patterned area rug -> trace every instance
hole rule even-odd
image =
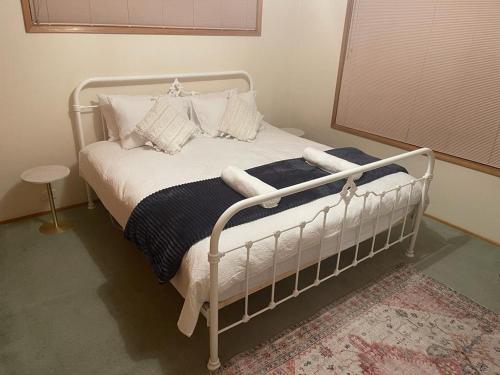
[[[218,374],[271,374],[275,375],[296,374],[453,374],[500,374],[500,345],[499,316],[408,266],[404,266],[375,283],[336,302],[324,309],[309,320],[283,333],[278,337],[250,351],[238,355],[224,365]]]

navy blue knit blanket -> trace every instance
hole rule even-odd
[[[174,276],[180,267],[184,254],[195,244],[210,235],[217,220],[226,209],[245,198],[224,183],[221,177],[188,183],[163,189],[143,199],[134,209],[127,223],[124,234],[127,239],[135,243],[148,258],[154,271],[160,282],[166,282]],[[252,168],[246,171],[251,175],[278,189],[294,185],[329,175],[329,173],[310,165],[302,158],[294,158]],[[345,179],[282,198],[277,207],[268,209],[256,205],[238,213],[227,223],[226,228],[237,226],[299,206],[341,191],[346,181]],[[380,160],[354,148],[337,148],[325,152],[359,165],[364,165]],[[356,182],[358,186],[371,182],[384,176],[399,172],[407,172],[403,167],[393,164],[365,172]]]

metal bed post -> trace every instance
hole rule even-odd
[[[207,367],[209,371],[214,371],[219,368],[221,364],[218,355],[218,337],[219,333],[218,320],[219,301],[218,290],[218,265],[223,254],[218,252],[218,246],[221,230],[215,230],[210,240],[210,248],[208,256],[208,260],[210,264],[210,273],[209,314],[209,331],[210,351],[210,355]],[[218,222],[215,227],[217,228]],[[247,252],[248,255],[249,248]]]
[[[417,238],[418,233],[425,209],[427,204],[428,198],[428,192],[431,179],[432,181],[435,161],[433,154],[431,158],[429,155],[429,158],[426,172],[424,176],[423,185],[421,194],[421,198],[416,212],[415,222],[413,228],[413,234],[411,238],[409,247],[406,252],[406,256],[409,258],[413,258],[416,255],[414,250]]]
[[[83,133],[81,113],[82,109],[79,102],[79,97],[81,90],[85,85],[85,82],[83,82],[75,89],[73,97],[73,103],[74,103],[72,108],[75,114],[76,130],[77,128],[78,151],[80,151],[85,145],[84,133]],[[92,194],[92,190],[89,184],[85,182],[86,193],[88,202],[88,209],[94,209],[95,205]]]

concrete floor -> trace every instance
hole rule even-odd
[[[74,222],[75,230],[56,236],[46,236],[38,233],[38,227],[48,216],[28,219],[0,226],[0,374],[135,374],[202,374],[207,372],[208,335],[204,320],[200,320],[192,338],[185,337],[177,329],[176,324],[183,300],[171,285],[158,285],[144,256],[113,227],[104,209],[100,207],[91,211],[81,207],[65,211],[61,215]],[[492,310],[500,312],[500,248],[426,218],[423,224],[417,245],[417,259],[413,262],[425,273]],[[407,260],[402,254],[402,248],[394,247],[386,252],[257,318],[220,336],[221,359],[226,360],[237,353],[249,349],[308,317],[341,296],[363,286]],[[241,315],[241,305],[236,304],[222,311],[222,319],[228,320]],[[255,299],[257,303],[265,298],[265,291]]]

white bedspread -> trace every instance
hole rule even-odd
[[[134,207],[145,197],[159,190],[182,183],[220,176],[222,169],[230,164],[245,169],[272,162],[301,156],[305,147],[314,147],[321,150],[332,148],[291,135],[265,123],[254,142],[250,143],[230,139],[198,137],[190,141],[177,155],[167,155],[146,147],[124,151],[117,142],[102,141],[89,145],[80,152],[80,174],[94,189],[104,205],[124,228]],[[209,247],[209,237],[193,246],[187,253],[177,274],[171,281],[186,300],[177,325],[183,333],[190,336],[194,330],[202,304],[208,300],[209,284],[209,264],[207,258]],[[336,194],[284,212],[226,230],[221,237],[220,250],[227,250],[241,245],[247,241],[266,236],[276,231],[293,226],[304,220],[310,220],[318,210],[339,200],[340,195]],[[222,258],[219,267],[219,290],[221,299],[229,298],[244,291],[246,250],[232,252]],[[275,239],[255,243],[251,253],[251,285],[259,285],[270,277]],[[293,261],[297,251],[298,229],[284,233],[280,238],[278,256],[279,270],[284,272],[295,265]],[[358,192],[369,191],[380,192],[411,182],[411,176],[403,173],[396,173],[361,186]],[[304,234],[305,246],[304,264],[315,257],[322,222],[319,218],[305,228]],[[338,232],[344,209],[341,203],[328,214],[327,229],[328,233]],[[380,223],[377,232],[388,226],[388,212],[392,209],[396,194],[389,194],[383,201]],[[362,206],[362,199],[352,201],[347,216],[348,227],[354,226]],[[400,208],[393,217],[394,222],[404,215],[404,207],[409,194],[409,188],[401,191],[397,204]],[[374,197],[366,205],[365,217],[368,223],[376,214],[376,201]],[[343,248],[354,241],[354,230],[346,232]],[[373,230],[367,223],[361,237],[368,238]],[[324,246],[324,257],[333,254],[335,246]],[[417,203],[419,198],[418,189],[414,189],[414,193],[411,199],[412,204]],[[330,241],[336,240],[338,236],[331,236]]]

